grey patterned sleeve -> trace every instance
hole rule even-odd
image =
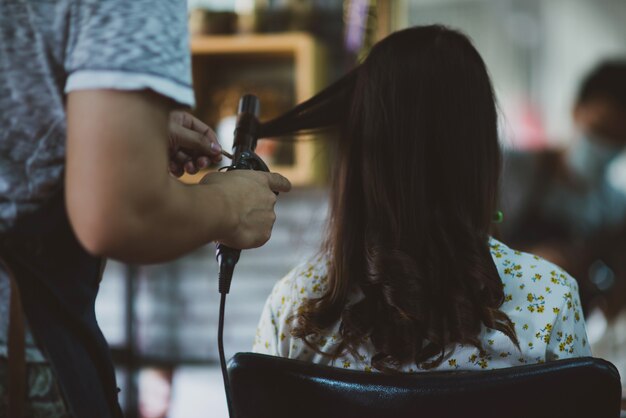
[[[193,93],[191,85],[191,74],[187,24],[187,6],[184,0],[84,0],[73,2],[70,11],[64,66],[68,77],[65,88],[66,92],[80,89],[109,88],[129,90],[148,88],[186,105],[193,105]]]

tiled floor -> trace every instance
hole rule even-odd
[[[217,317],[218,313],[217,266],[214,256],[214,245],[209,245],[188,256],[167,264],[140,268],[137,283],[136,310],[137,344],[142,354],[163,359],[179,359],[188,364],[177,369],[174,374],[170,418],[212,417],[227,417],[220,371],[217,366],[190,366],[189,361],[217,362]],[[236,270],[227,303],[225,329],[225,349],[228,356],[240,351],[249,351],[253,340],[256,324],[266,298],[276,281],[303,259],[317,251],[324,227],[327,209],[327,190],[307,189],[280,195],[276,209],[277,219],[271,240],[262,248],[244,251]],[[125,266],[111,262],[107,267],[97,305],[98,318],[105,334],[113,346],[125,343],[124,319]]]

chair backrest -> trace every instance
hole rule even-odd
[[[370,418],[445,418],[449,417],[512,418],[558,417],[569,418],[618,418],[620,414],[621,386],[619,374],[612,364],[603,360],[589,357],[556,361],[547,363],[476,372],[428,372],[392,375],[373,372],[359,372],[253,353],[238,353],[228,362],[233,408],[236,418],[309,418],[345,418],[349,417]]]

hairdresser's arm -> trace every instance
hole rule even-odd
[[[190,186],[182,184],[168,173],[168,123],[171,107],[171,103],[153,93],[98,90],[72,91],[68,96],[67,112],[68,130],[66,176],[66,199],[69,217],[78,238],[90,253],[130,262],[145,263],[167,261],[214,240],[220,241],[237,248],[249,248],[262,245],[269,238],[275,217],[273,210],[275,197],[272,191],[289,191],[289,182],[280,175],[254,172],[212,173],[203,180],[206,184]]]

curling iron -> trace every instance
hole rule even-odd
[[[231,166],[226,167],[226,171],[235,170],[253,170],[269,172],[268,167],[254,151],[256,147],[259,131],[259,118],[260,106],[259,100],[255,95],[246,94],[239,100],[238,117],[234,137],[233,153]],[[241,250],[228,247],[218,243],[216,250],[216,256],[219,267],[219,279],[220,305],[218,331],[218,348],[228,408],[229,416],[233,418],[230,396],[230,386],[223,344],[224,313],[226,296],[229,292],[235,266],[239,259]]]

